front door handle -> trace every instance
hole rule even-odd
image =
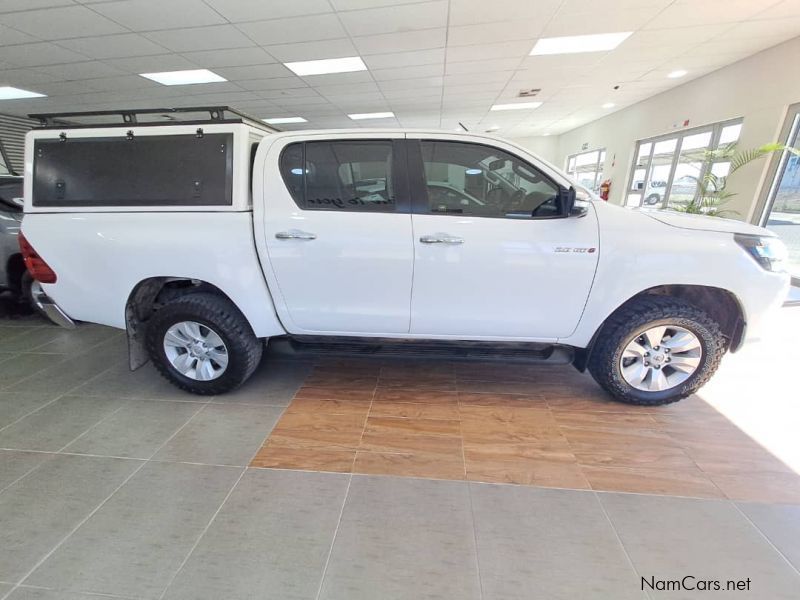
[[[292,230],[286,231],[279,232],[275,234],[275,238],[281,240],[288,240],[292,239],[305,240],[314,240],[317,238],[316,234],[302,231],[298,230]]]
[[[445,234],[436,234],[434,235],[428,235],[420,237],[420,242],[427,244],[447,244],[452,245],[461,244],[465,243],[463,239]]]

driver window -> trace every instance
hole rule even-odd
[[[462,142],[422,141],[421,146],[429,213],[509,218],[541,218],[561,216],[558,198],[558,187],[533,167],[498,149],[488,146]]]

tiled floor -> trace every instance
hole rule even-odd
[[[266,360],[250,383],[231,395],[212,398],[191,397],[169,386],[149,367],[130,374],[125,367],[125,343],[120,333],[89,325],[68,333],[32,319],[0,321],[0,600],[185,599],[549,599],[706,598],[709,593],[643,591],[641,578],[674,579],[687,575],[724,581],[750,578],[750,592],[715,592],[713,598],[795,599],[800,585],[800,505],[790,449],[760,447],[797,431],[793,407],[772,404],[791,380],[759,386],[771,392],[750,402],[780,415],[771,437],[763,436],[759,419],[741,420],[744,403],[716,401],[736,387],[751,392],[736,357],[729,357],[737,372],[724,372],[706,395],[663,409],[638,409],[610,403],[586,377],[569,370],[448,363],[425,367],[409,362]]]

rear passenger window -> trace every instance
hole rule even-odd
[[[285,148],[281,157],[281,173],[288,190],[299,207],[308,210],[389,212],[395,211],[395,195],[392,182],[392,142],[381,141],[340,141],[308,142],[289,145]]]

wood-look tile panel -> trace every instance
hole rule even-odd
[[[410,453],[396,453],[365,451],[358,451],[352,472],[364,474],[377,474],[442,479],[461,480],[465,479],[465,472],[464,463],[461,456],[443,456],[439,454],[430,454],[422,452]]]

